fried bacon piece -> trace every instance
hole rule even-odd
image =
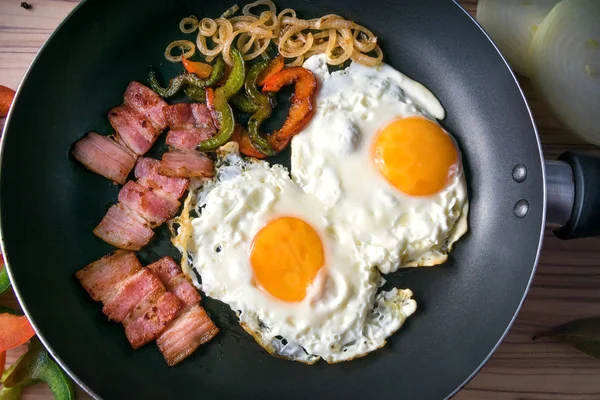
[[[189,129],[199,127],[214,127],[209,109],[205,104],[197,103],[180,103],[173,105],[167,105],[163,110],[164,115],[166,122],[170,129]]]
[[[87,292],[95,301],[107,302],[111,300],[118,290],[121,283],[141,270],[142,266],[133,252],[121,250],[117,250],[108,254],[80,270],[76,272],[76,277]]]
[[[88,169],[120,184],[125,184],[128,175],[133,168],[138,156],[147,152],[167,125],[163,110],[167,104],[160,96],[149,88],[138,82],[133,81],[128,86],[124,94],[124,104],[115,107],[110,110],[108,116],[110,122],[116,132],[115,140],[108,136],[102,136],[92,131],[75,143],[71,152],[74,157]]]
[[[190,305],[199,303],[201,298],[198,292],[194,287],[187,279],[180,267],[171,257],[164,257],[159,260],[147,266],[160,280],[169,292],[173,293],[185,305]]]
[[[90,132],[74,144],[71,153],[73,157],[88,169],[94,172],[120,184],[125,184],[128,175],[136,164],[136,156],[127,148],[121,145],[109,137],[100,135],[95,132]]]
[[[212,339],[219,331],[205,311],[199,304],[200,297],[197,291],[186,278],[177,264],[171,257],[165,257],[143,269],[135,254],[129,251],[117,250],[90,264],[76,273],[76,277],[94,300],[104,302],[103,312],[112,320],[123,323],[128,341],[136,349],[154,340],[170,366],[177,364],[198,348],[202,344]]]
[[[201,299],[197,291],[187,279],[178,264],[170,257],[164,257],[147,267],[153,271],[170,292],[177,296],[182,303],[187,306],[157,339],[157,344],[166,359],[169,366],[177,364],[195,351],[200,345],[209,341],[220,331],[214,324],[203,308],[198,304]]]
[[[154,127],[159,131],[163,131],[167,125],[163,110],[168,104],[155,92],[151,89],[136,81],[131,81],[124,94],[124,103],[130,106],[140,112],[151,121]]]
[[[192,150],[170,150],[162,155],[162,159],[159,168],[159,174],[171,177],[187,178],[192,177],[209,177],[213,176],[213,160],[209,158],[206,154]]]
[[[174,319],[181,307],[181,302],[171,293],[165,292],[157,301],[136,318],[129,320],[127,324],[124,324],[125,328],[125,332],[128,340],[134,349],[136,349],[152,341],[156,340],[165,329],[170,322]]]
[[[118,141],[124,144],[136,154],[141,155],[145,154],[152,146],[157,137],[162,132],[155,128],[150,120],[140,112],[128,105],[124,104],[113,108],[109,111],[108,116],[110,123],[117,133]]]
[[[128,208],[135,211],[145,219],[149,223],[151,227],[156,227],[163,223],[168,219],[174,216],[180,205],[179,201],[175,200],[170,196],[163,196],[153,190],[134,181],[129,181],[121,189],[118,196],[118,200]]]
[[[211,138],[216,132],[214,128],[202,127],[201,128],[183,129],[171,130],[167,133],[166,144],[171,147],[178,149],[185,149],[192,150],[196,148],[200,142]]]
[[[149,88],[138,82],[133,81],[128,86],[124,94],[124,104],[111,109],[108,114],[109,121],[117,133],[117,140],[125,145],[137,155],[143,155],[150,149],[160,134],[166,127],[166,121],[163,110],[168,105],[160,96]]]
[[[163,354],[169,366],[174,366],[180,362],[192,353],[201,345],[211,340],[217,334],[219,330],[201,306],[196,304],[188,307],[169,325],[156,341],[159,348]]]
[[[149,268],[142,268],[137,258],[133,252],[119,250],[105,256],[99,260],[90,264],[75,274],[92,299],[104,303],[103,312],[112,320],[124,323],[126,335],[132,346],[136,349],[156,339],[176,316],[184,304],[173,294],[168,292],[158,277]]]
[[[126,183],[119,193],[119,202],[111,207],[100,223],[94,230],[94,234],[106,242],[122,249],[133,250],[139,250],[148,243],[155,233],[151,230],[175,215],[180,204],[178,200],[188,187],[188,179],[175,178],[164,176],[158,173],[160,161],[149,158],[141,157],[136,164],[135,171],[138,182],[131,181]]]
[[[104,302],[103,312],[112,320],[118,322],[122,322],[135,307],[149,294],[157,290],[165,291],[164,285],[161,282],[151,271],[146,268],[142,269],[126,280],[121,282],[121,284],[115,295],[109,300]]]
[[[119,248],[129,250],[139,250],[148,243],[154,234],[147,221],[135,212],[129,209],[120,202],[110,207],[110,208],[98,226],[92,231],[96,236],[108,243]]]
[[[134,172],[139,184],[162,192],[171,196],[175,199],[179,199],[187,189],[189,183],[188,179],[167,177],[159,174],[160,161],[152,158],[142,157],[138,161],[135,167]]]
[[[178,103],[180,104],[171,105],[164,108],[164,115],[170,130],[167,134],[166,140],[166,144],[177,149],[184,149],[193,150],[203,141],[212,137],[216,132],[210,112],[206,105],[198,103]]]

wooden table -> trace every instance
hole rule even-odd
[[[484,368],[455,398],[460,400],[477,399],[570,399],[585,400],[600,399],[600,362],[577,352],[569,346],[560,343],[532,342],[531,338],[535,333],[581,317],[600,316],[600,238],[561,242],[547,231],[539,265],[531,290],[513,327],[498,350]],[[31,10],[25,10],[19,6],[21,0],[0,0],[0,84],[16,88],[26,69],[38,50],[56,27],[75,6],[79,0],[30,0]],[[531,106],[540,132],[546,158],[554,158],[566,150],[585,151],[600,155],[600,149],[586,144],[565,132],[535,96],[527,79],[519,78]],[[51,399],[52,395],[43,384],[26,389],[26,399]],[[8,352],[8,364],[12,363],[26,350],[25,345]],[[477,0],[461,0],[462,4],[474,15]],[[0,298],[0,303],[17,305],[11,293]],[[81,397],[87,396],[80,390]]]

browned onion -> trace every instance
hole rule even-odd
[[[377,65],[381,63],[383,55],[377,43],[377,38],[369,29],[335,14],[331,14],[308,20],[297,18],[296,13],[293,9],[284,9],[278,14],[274,3],[270,0],[258,0],[244,6],[241,15],[234,15],[240,9],[236,5],[229,9],[218,19],[205,18],[199,21],[195,16],[185,17],[180,23],[180,30],[184,33],[193,33],[197,30],[196,46],[209,62],[221,53],[225,61],[231,65],[233,61],[230,55],[231,46],[237,46],[245,60],[252,60],[259,56],[268,57],[267,52],[270,43],[274,43],[283,57],[293,59],[290,65],[301,65],[306,58],[314,54],[325,54],[328,64],[339,65],[349,59],[368,65]],[[187,41],[177,41],[170,44],[165,52],[165,56],[168,60],[177,62],[194,54]],[[183,54],[179,56],[172,55],[171,50],[176,47],[182,47]],[[259,7],[267,7],[259,13],[254,10]]]

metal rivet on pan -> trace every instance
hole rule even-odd
[[[524,218],[528,212],[529,208],[528,200],[522,199],[516,202],[514,206],[513,211],[514,215],[519,218]]]
[[[523,164],[518,164],[516,165],[515,165],[512,172],[512,176],[515,182],[521,183],[524,182],[527,176],[527,169],[525,165]]]

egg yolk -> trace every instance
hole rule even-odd
[[[453,173],[453,166],[458,162],[458,155],[450,136],[435,123],[423,117],[410,117],[396,120],[388,125],[377,134],[372,150],[372,156],[376,168],[391,185],[406,194],[416,196],[425,196],[437,193],[446,186]]]
[[[307,290],[324,264],[324,252],[322,243],[318,234],[309,224],[300,219],[292,217],[282,217],[270,222],[258,232],[253,241],[250,252],[250,261],[254,274],[255,281],[263,289],[278,299],[289,302],[298,302],[305,298]]]

